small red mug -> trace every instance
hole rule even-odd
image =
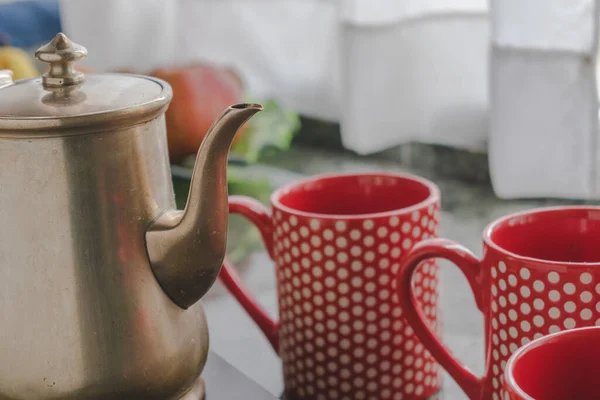
[[[300,400],[373,399],[422,399],[435,397],[441,385],[441,371],[402,317],[393,278],[398,272],[400,256],[421,239],[436,236],[440,201],[439,190],[433,183],[415,176],[385,173],[368,173],[318,176],[299,181],[276,190],[271,197],[271,211],[255,200],[246,197],[230,196],[230,212],[242,214],[259,228],[270,257],[275,261],[280,321],[273,321],[261,308],[240,280],[235,268],[226,259],[219,278],[260,327],[282,360],[286,393],[289,398]],[[438,268],[433,260],[419,266],[419,277],[414,281],[419,303],[427,312],[426,320],[437,328]]]
[[[589,327],[569,330],[551,334],[535,340],[517,350],[508,361],[504,375],[505,400],[563,400],[567,399],[586,400],[595,400],[600,399],[600,327]]]
[[[471,400],[503,400],[503,372],[512,353],[532,340],[553,333],[573,328],[600,325],[600,257],[600,207],[556,207],[537,209],[506,216],[488,225],[483,234],[484,249],[482,259],[478,260],[470,251],[456,243],[445,239],[429,239],[416,244],[403,258],[398,276],[398,292],[404,315],[421,341],[441,365],[455,380]],[[411,292],[411,280],[419,263],[434,258],[444,258],[458,266],[466,277],[474,294],[477,306],[485,318],[486,371],[483,377],[476,376],[458,361],[434,333]]]

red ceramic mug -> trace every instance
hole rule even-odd
[[[595,400],[600,399],[600,327],[589,327],[569,330],[545,336],[522,347],[513,354],[506,367],[504,384],[506,400],[563,400],[567,399],[588,400]]]
[[[503,372],[509,358],[514,351],[534,339],[563,330],[600,324],[600,245],[600,207],[558,207],[538,209],[506,216],[490,224],[485,230],[483,236],[484,247],[483,258],[479,260],[465,248],[454,242],[443,239],[433,239],[420,242],[403,258],[398,278],[398,291],[405,316],[422,342],[461,387],[470,399],[493,400],[503,399]],[[444,258],[456,264],[465,275],[473,291],[476,303],[485,317],[486,371],[483,377],[476,376],[456,359],[434,333],[410,290],[411,280],[419,263],[434,258]]]
[[[273,192],[270,211],[251,198],[231,196],[230,211],[244,215],[259,228],[271,258],[275,261],[280,321],[273,321],[261,308],[241,282],[235,268],[226,259],[220,278],[262,330],[282,359],[287,397],[300,400],[371,399],[424,399],[436,395],[441,385],[441,371],[402,317],[393,277],[398,272],[400,256],[420,240],[436,235],[440,196],[436,185],[424,179],[407,175],[380,173],[317,176],[296,182]],[[435,325],[437,320],[438,266],[431,260],[419,267],[419,277],[415,283],[419,303],[426,309],[428,323]]]

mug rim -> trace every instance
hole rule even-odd
[[[279,210],[295,215],[307,218],[326,220],[344,219],[345,220],[356,220],[387,217],[408,214],[440,201],[440,191],[437,185],[433,182],[420,176],[409,173],[397,172],[372,171],[368,172],[357,172],[327,173],[317,174],[296,180],[280,187],[273,192],[270,197],[270,202],[273,207]],[[428,189],[429,193],[426,199],[407,207],[399,208],[387,211],[381,212],[357,214],[330,214],[311,212],[299,210],[285,205],[281,203],[281,198],[295,188],[311,183],[323,180],[356,177],[362,177],[365,176],[397,178],[408,180],[419,183]]]
[[[569,213],[569,214],[584,211],[594,211],[600,213],[600,206],[582,205],[571,205],[569,206],[561,206],[539,207],[525,210],[505,215],[489,223],[485,228],[483,232],[483,241],[485,246],[513,259],[525,263],[530,263],[560,266],[583,267],[591,267],[600,266],[600,261],[588,262],[558,261],[521,255],[511,251],[497,244],[492,238],[493,234],[507,225],[510,226],[510,221],[514,219],[521,218],[525,216],[545,214],[549,214],[558,212]]]
[[[589,327],[584,327],[569,329],[545,335],[537,339],[535,339],[519,348],[512,354],[507,363],[504,372],[504,380],[508,389],[520,396],[525,400],[536,400],[525,392],[516,381],[513,374],[514,366],[519,360],[523,356],[528,352],[555,340],[563,336],[578,335],[580,334],[585,336],[590,331],[600,332],[600,326],[587,326]]]

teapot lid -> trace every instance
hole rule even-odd
[[[81,133],[85,133],[136,124],[153,119],[164,112],[172,97],[172,90],[169,84],[162,80],[139,75],[116,73],[84,74],[74,68],[73,63],[88,55],[86,49],[70,40],[60,32],[52,41],[38,49],[35,55],[39,60],[50,64],[50,69],[39,78],[23,80],[13,82],[10,71],[0,70],[0,135],[19,135],[28,134],[33,137],[61,136]]]

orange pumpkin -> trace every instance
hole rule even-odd
[[[162,68],[153,71],[149,74],[166,81],[173,87],[173,99],[166,113],[166,119],[169,154],[172,162],[177,162],[189,155],[196,153],[207,131],[215,119],[230,105],[243,102],[243,84],[240,78],[229,69],[211,65],[201,64],[190,65],[190,66]],[[234,144],[242,137],[244,128],[235,137]]]

